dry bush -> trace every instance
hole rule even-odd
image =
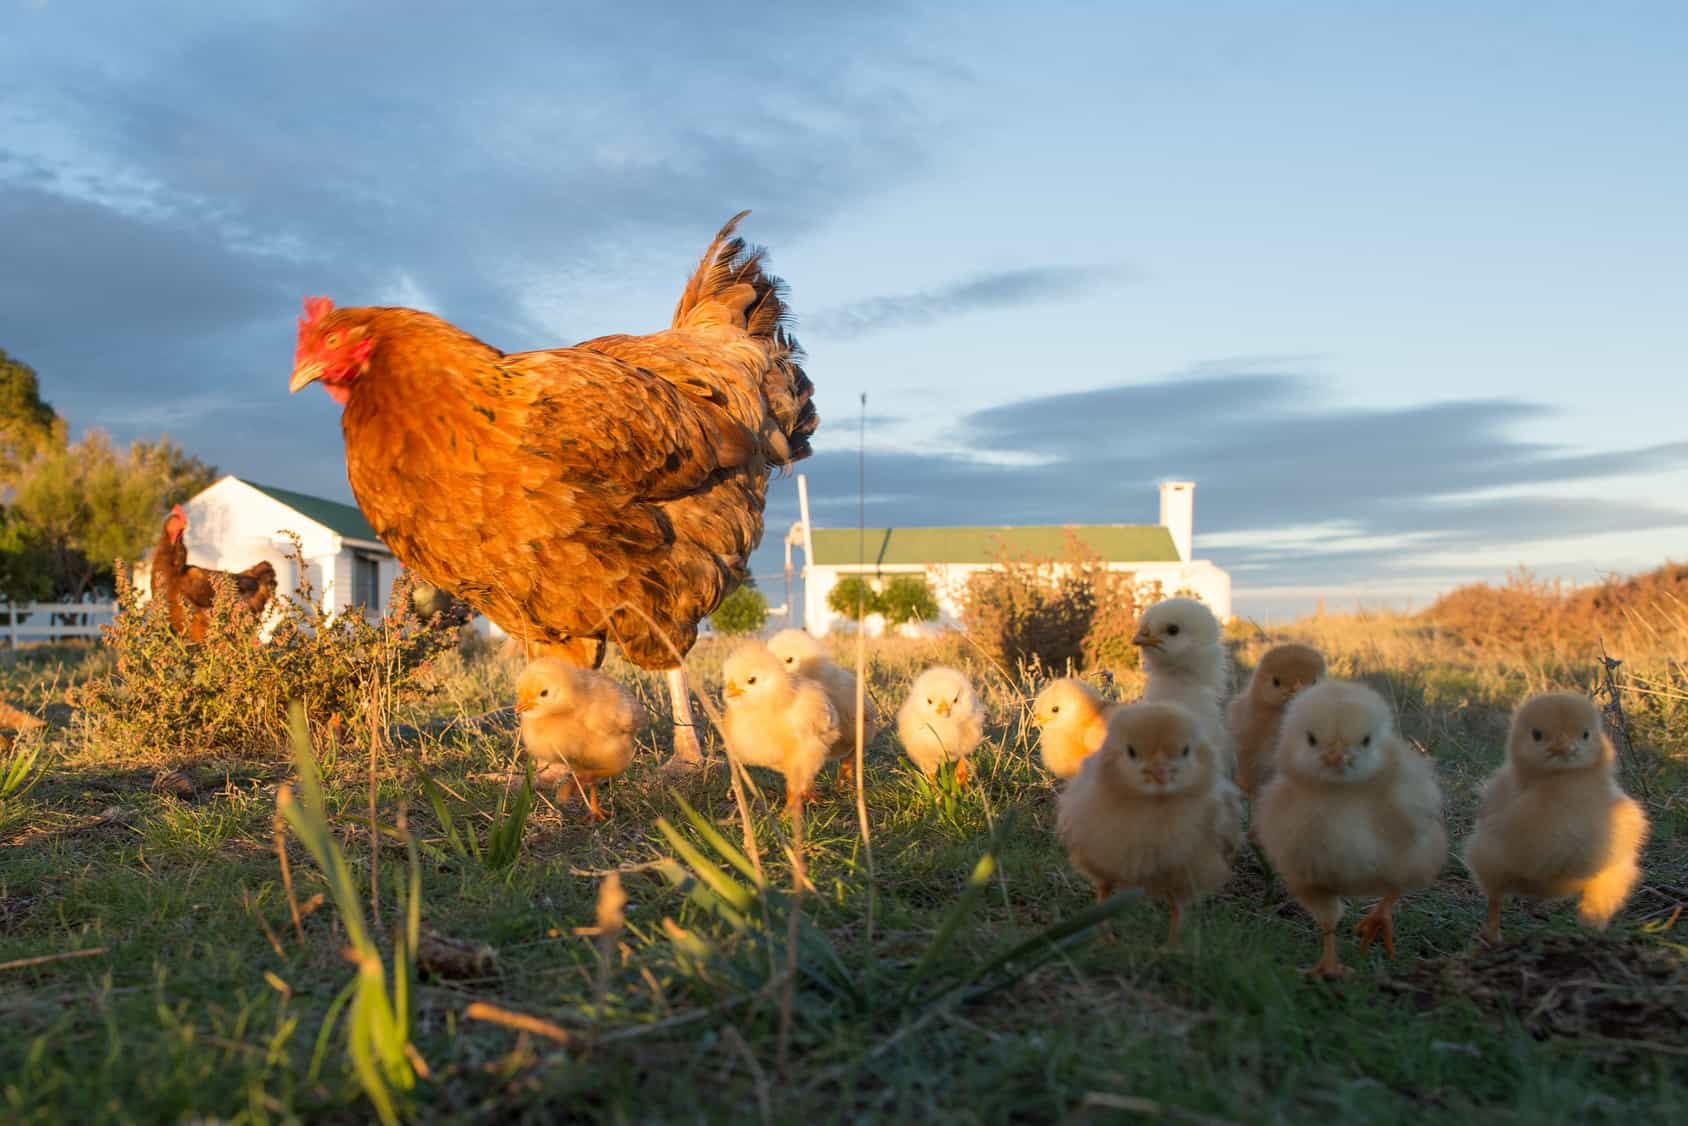
[[[456,630],[418,619],[410,594],[410,581],[401,575],[392,592],[393,616],[371,622],[359,614],[332,614],[305,578],[292,596],[273,600],[280,619],[267,642],[260,642],[254,620],[236,603],[232,583],[222,578],[203,642],[194,643],[173,633],[162,603],[143,605],[120,567],[117,617],[104,631],[115,669],[86,683],[77,692],[85,733],[103,753],[143,756],[163,751],[181,753],[272,753],[286,745],[288,702],[301,699],[313,724],[362,739],[397,705],[417,696],[420,673],[429,660],[458,643]],[[297,540],[293,552],[301,576],[307,574]]]
[[[1478,584],[1461,587],[1438,599],[1423,614],[1425,620],[1473,647],[1571,659],[1589,659],[1598,654],[1603,642],[1609,650],[1650,650],[1680,638],[1688,615],[1688,565],[1670,564],[1645,574],[1572,589],[1559,583],[1543,581],[1520,569],[1500,585]]]
[[[1138,656],[1130,643],[1142,608],[1157,600],[1158,589],[1140,589],[1131,573],[1112,571],[1071,536],[1063,560],[1002,557],[999,569],[974,574],[962,592],[962,613],[969,633],[992,658],[1009,669],[1026,665],[1056,674],[1085,668],[1134,669]]]

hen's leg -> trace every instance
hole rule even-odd
[[[670,759],[664,766],[664,770],[689,770],[699,768],[703,763],[701,743],[697,734],[685,670],[681,667],[667,670],[666,675],[672,701],[674,732],[674,750]]]
[[[1497,945],[1501,940],[1501,921],[1502,897],[1498,894],[1491,894],[1488,901],[1488,912],[1486,922],[1480,933],[1480,939],[1490,945]]]

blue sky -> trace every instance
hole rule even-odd
[[[1197,479],[1197,552],[1234,570],[1240,612],[1268,616],[1357,599],[1398,603],[1520,565],[1583,581],[1685,555],[1688,480],[1688,216],[1688,8],[1674,4],[796,4],[756,8],[757,26],[706,5],[296,3],[139,5],[0,0],[0,346],[32,363],[62,414],[128,436],[166,431],[229,472],[348,498],[334,404],[284,393],[299,296],[419,304],[510,350],[662,326],[686,270],[718,224],[738,209],[789,283],[825,422],[809,472],[819,522],[854,523],[857,395],[869,394],[868,520],[875,523],[1153,521],[1157,479]],[[759,571],[772,571],[795,495],[777,484]]]

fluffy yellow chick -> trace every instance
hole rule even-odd
[[[1554,693],[1529,697],[1515,712],[1510,729],[1506,763],[1487,781],[1473,833],[1465,847],[1465,860],[1488,897],[1488,917],[1481,936],[1491,942],[1499,942],[1502,901],[1508,893],[1546,900],[1579,897],[1579,913],[1584,923],[1602,930],[1640,881],[1639,854],[1648,832],[1648,821],[1640,805],[1624,793],[1616,776],[1615,751],[1594,704],[1581,695]]]
[[[620,684],[600,673],[578,668],[554,658],[539,658],[525,667],[516,684],[516,709],[521,718],[522,743],[533,758],[544,765],[564,764],[585,790],[591,817],[601,820],[604,816],[598,803],[598,782],[624,773],[633,758],[636,734],[647,718],[642,704]]]
[[[822,687],[839,719],[840,736],[828,756],[840,763],[839,783],[844,785],[853,774],[854,763],[857,685],[855,675],[839,666],[828,657],[819,643],[804,630],[788,629],[776,633],[767,643],[769,649],[792,674],[814,681]],[[869,745],[883,727],[871,699],[863,694],[863,747]]]
[[[724,734],[728,752],[742,764],[774,769],[784,775],[786,784],[786,808],[789,813],[811,791],[814,779],[840,737],[840,719],[820,684],[790,674],[781,660],[761,644],[749,644],[730,654],[723,667],[725,705]]]
[[[1228,775],[1234,771],[1234,756],[1221,705],[1229,689],[1228,660],[1221,642],[1221,626],[1214,614],[1199,600],[1175,597],[1150,606],[1142,615],[1132,643],[1140,648],[1148,679],[1142,697],[1144,701],[1176,703],[1192,713],[1204,724],[1206,737],[1219,755],[1223,771]]]
[[[1252,798],[1271,776],[1278,736],[1284,710],[1297,692],[1316,683],[1326,676],[1326,664],[1321,652],[1311,647],[1298,644],[1285,644],[1274,647],[1265,654],[1255,669],[1245,690],[1230,703],[1227,712],[1228,727],[1237,756],[1237,783]]]
[[[1138,888],[1165,903],[1169,913],[1168,943],[1175,941],[1185,907],[1219,889],[1226,881],[1243,840],[1241,794],[1219,771],[1218,757],[1198,719],[1177,704],[1138,703],[1115,709],[1107,719],[1103,743],[1058,797],[1057,833],[1075,867],[1094,881],[1099,902],[1118,888]]]
[[[1058,778],[1066,779],[1076,776],[1085,760],[1099,748],[1106,734],[1106,719],[1120,704],[1107,702],[1090,684],[1075,678],[1063,678],[1050,683],[1038,695],[1034,703],[1033,721],[1040,730],[1040,753],[1046,768]]]
[[[944,762],[956,762],[956,779],[963,782],[969,777],[969,757],[983,740],[985,712],[967,676],[954,668],[934,667],[926,670],[917,677],[897,716],[898,731],[908,757],[930,778]]]
[[[1335,930],[1343,911],[1343,897],[1380,896],[1380,902],[1358,924],[1362,952],[1379,937],[1388,953],[1394,954],[1392,911],[1401,895],[1430,885],[1448,854],[1441,793],[1431,764],[1395,733],[1389,708],[1378,694],[1362,684],[1327,679],[1299,693],[1284,715],[1276,757],[1276,772],[1260,794],[1254,830],[1271,863],[1294,896],[1322,928],[1322,955],[1310,972],[1332,978],[1346,973],[1337,955]]]

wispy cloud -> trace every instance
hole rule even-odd
[[[1083,295],[1129,279],[1130,273],[1123,268],[1086,266],[1039,266],[982,274],[930,290],[894,295],[876,296],[822,310],[803,319],[803,330],[823,337],[850,338],[899,328],[916,327],[978,311],[1053,301]]]
[[[1554,412],[1542,403],[1513,399],[1454,401],[1402,407],[1359,407],[1333,400],[1321,383],[1281,371],[1220,373],[1210,364],[1193,373],[1150,382],[1032,398],[972,413],[919,447],[871,453],[867,466],[870,524],[907,525],[988,523],[1153,522],[1157,481],[1172,475],[1198,481],[1197,549],[1235,571],[1239,585],[1270,587],[1423,581],[1427,558],[1440,556],[1436,573],[1446,574],[1450,554],[1514,549],[1599,535],[1688,527],[1688,507],[1577,494],[1581,483],[1688,468],[1688,442],[1591,452],[1533,441],[1520,432]],[[857,462],[852,451],[822,449],[806,464],[816,523],[854,524]],[[770,514],[771,527],[788,518],[781,500]]]

